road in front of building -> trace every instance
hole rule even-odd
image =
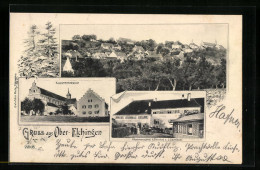
[[[161,133],[153,133],[155,134],[147,135],[140,134],[136,135],[138,134],[132,135],[127,136],[127,138],[173,138],[173,135],[169,134]]]

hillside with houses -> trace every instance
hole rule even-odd
[[[227,50],[221,45],[216,42],[212,43],[203,41],[199,44],[195,44],[192,40],[189,44],[185,44],[179,41],[167,41],[163,43],[158,43],[151,39],[147,40],[137,41],[126,38],[118,38],[116,41],[113,37],[107,40],[97,39],[97,35],[74,35],[71,40],[62,40],[62,50],[61,54],[62,58],[62,77],[117,77],[117,91],[128,90],[188,90],[195,89],[218,88],[225,88],[226,84],[226,56]]]
[[[201,42],[201,44],[196,44],[192,42],[189,44],[184,44],[178,41],[167,41],[163,44],[162,42],[158,44],[152,39],[140,41],[134,41],[130,39],[122,38],[115,40],[112,38],[106,41],[104,40],[97,40],[95,35],[85,35],[81,36],[77,35],[70,40],[62,40],[62,56],[64,60],[68,57],[76,60],[84,58],[103,59],[110,59],[119,60],[122,62],[129,59],[136,60],[140,60],[148,58],[153,58],[159,60],[163,60],[172,59],[176,58],[183,59],[185,55],[202,53],[206,57],[208,61],[215,65],[220,64],[220,61],[226,57],[226,49],[221,45],[217,44],[217,42],[213,43],[205,42]]]

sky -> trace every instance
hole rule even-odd
[[[193,42],[199,45],[202,41],[207,42],[215,43],[216,40],[218,44],[227,47],[228,24],[173,24],[165,25],[167,24],[153,25],[138,25],[128,24],[126,25],[60,25],[60,36],[61,40],[68,40],[72,38],[76,34],[82,35],[87,34],[93,34],[97,35],[97,39],[101,39],[106,40],[112,37],[115,39],[121,38],[119,37],[128,38],[138,41],[152,39],[159,43],[163,43],[166,41],[179,41],[186,44]]]

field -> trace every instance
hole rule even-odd
[[[67,116],[21,116],[21,122],[58,122],[56,123],[61,122],[109,122],[109,117],[85,117]]]

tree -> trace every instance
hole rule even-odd
[[[165,47],[170,48],[172,48],[172,46],[174,43],[174,41],[165,41]]]
[[[117,42],[115,40],[112,36],[111,39],[110,37],[108,41],[107,39],[107,43],[113,43],[113,44]]]
[[[156,42],[154,40],[150,39],[148,40],[147,41],[148,48],[146,50],[154,51],[154,50],[156,46]]]
[[[78,41],[82,39],[80,35],[74,35],[72,38],[73,41]]]
[[[21,103],[21,111],[25,111],[27,114],[31,111],[29,110],[32,110],[32,102],[29,98],[25,98]]]
[[[219,79],[220,84],[222,87],[223,89],[226,85],[226,59],[221,59],[221,64],[219,70],[218,81]]]
[[[163,57],[164,57],[170,53],[170,50],[167,48],[161,48],[160,52],[159,50],[160,55],[161,53]]]
[[[41,101],[43,100],[38,99],[34,98],[36,99],[33,99],[32,104],[32,109],[36,114],[38,112],[42,115],[45,109],[45,104]]]
[[[91,35],[84,35],[83,34],[82,39],[86,41],[96,40],[97,38],[97,36],[93,34]]]
[[[160,45],[159,43],[156,49],[156,53],[159,54],[161,50],[164,46],[161,42]]]
[[[177,83],[181,78],[180,70],[179,69],[180,65],[180,61],[179,59],[176,59],[172,60],[167,60],[162,64],[164,65],[163,69],[163,73],[165,73],[165,78],[169,81],[173,91],[176,89]]]
[[[28,48],[24,51],[27,52],[31,52],[31,53],[35,52],[36,48],[36,36],[37,36],[41,33],[38,30],[37,26],[36,25],[32,25],[29,30],[28,33],[28,38],[23,42],[27,45],[24,46]]]
[[[62,112],[64,115],[68,115],[69,113],[68,105],[65,103],[66,104],[62,105]]]
[[[39,43],[41,47],[43,52],[44,52],[46,56],[50,57],[54,57],[58,52],[57,51],[57,47],[58,45],[55,36],[56,30],[53,26],[51,22],[48,22],[44,25],[46,25],[46,28],[45,28],[47,32],[43,34],[42,33],[43,38],[39,40]]]
[[[213,68],[211,73],[212,81],[212,86],[215,86],[215,88],[218,88],[218,86],[221,86],[223,89],[226,85],[226,60],[224,59],[221,60],[221,65],[218,65]]]
[[[105,71],[102,64],[99,60],[95,60],[90,58],[86,58],[81,62],[76,62],[73,67],[75,77],[105,77],[106,75]]]
[[[182,62],[182,66],[180,72],[180,73],[182,76],[183,82],[184,80],[184,85],[190,90],[191,90],[193,86],[196,82],[197,80],[198,82],[198,65],[196,65],[196,60],[191,56],[186,56],[186,57],[183,63]]]

